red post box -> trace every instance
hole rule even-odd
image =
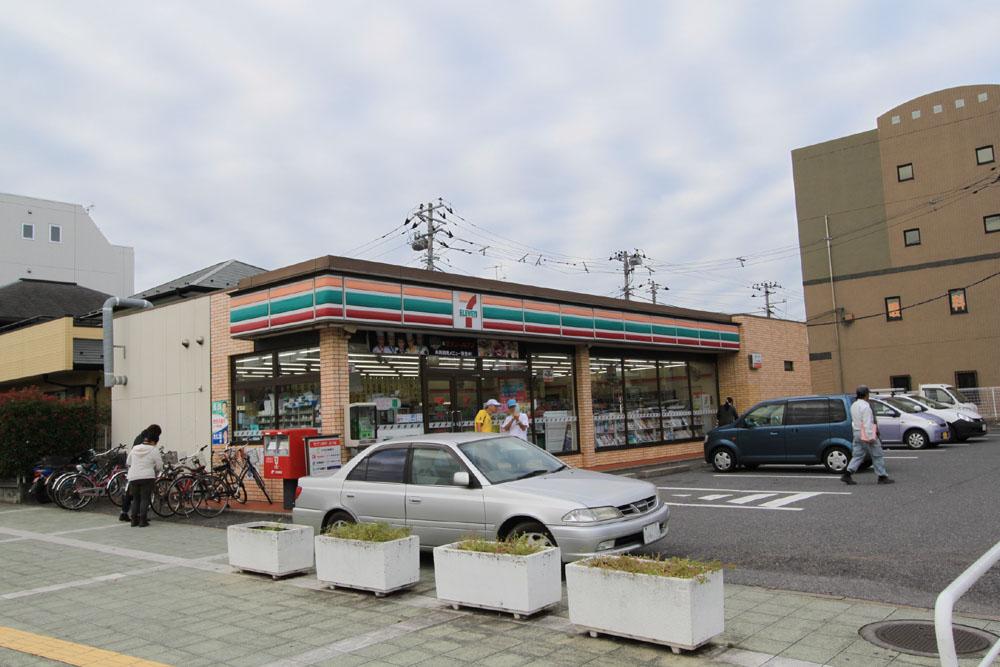
[[[263,430],[264,454],[264,477],[268,479],[283,479],[283,506],[287,509],[292,509],[297,479],[308,475],[307,461],[306,438],[318,435],[318,430],[313,428],[293,428],[295,429]]]

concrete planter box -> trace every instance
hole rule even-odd
[[[385,542],[374,542],[322,536],[315,537],[316,572],[318,580],[331,586],[373,591],[379,597],[411,586],[419,581],[419,539],[416,535]]]
[[[595,637],[600,633],[645,641],[670,646],[675,654],[683,650],[693,650],[724,631],[724,601],[723,574],[721,570],[706,574],[703,584],[697,580],[631,573],[587,566],[582,561],[565,567],[570,619],[572,623]]]
[[[501,611],[514,614],[515,619],[534,614],[560,602],[562,593],[560,549],[550,548],[528,556],[483,553],[456,549],[457,543],[434,548],[434,566],[437,597],[457,609],[462,606]]]
[[[271,575],[275,579],[288,575],[307,571],[313,568],[313,527],[307,526],[261,521],[228,526],[227,533],[229,564],[236,569]],[[286,529],[281,531],[259,530],[254,528],[269,526],[280,526]]]

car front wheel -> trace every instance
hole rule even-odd
[[[724,473],[731,472],[737,467],[737,460],[735,455],[731,450],[721,447],[713,451],[711,457],[712,461],[712,465],[715,471]]]
[[[928,444],[928,439],[925,433],[917,429],[914,429],[906,433],[904,440],[908,448],[916,450],[925,448]]]
[[[517,524],[509,531],[506,537],[511,539],[522,538],[526,539],[528,543],[541,547],[553,547],[557,546],[556,542],[549,532],[542,524],[532,521],[525,521]]]
[[[836,474],[841,474],[846,471],[848,465],[851,459],[851,454],[845,447],[833,447],[825,453],[823,460],[824,466],[828,472]]]

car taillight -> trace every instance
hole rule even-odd
[[[303,490],[301,486],[297,486],[296,489],[294,498],[297,500],[301,494]]]

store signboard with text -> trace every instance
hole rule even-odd
[[[309,437],[305,439],[307,462],[307,471],[310,476],[328,476],[337,472],[342,466],[342,438],[338,435]]]

